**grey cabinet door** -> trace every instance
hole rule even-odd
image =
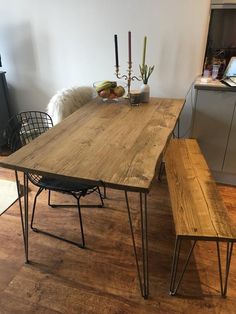
[[[227,91],[220,91],[198,90],[196,95],[195,110],[193,118],[193,122],[192,137],[198,139],[201,148],[211,170],[222,171],[223,165],[230,129],[230,127],[234,110],[236,93]]]
[[[230,134],[227,148],[226,152],[225,159],[223,167],[223,171],[227,173],[236,174],[236,113],[234,109],[234,114],[232,122]],[[235,107],[236,105],[236,92],[235,94]]]

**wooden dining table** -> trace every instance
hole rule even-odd
[[[115,103],[104,102],[99,98],[95,98],[72,114],[60,123],[1,161],[0,166],[23,172],[24,184],[24,196],[22,200],[23,216],[23,230],[26,261],[29,262],[28,233],[28,173],[32,173],[67,180],[86,183],[124,191],[124,195],[127,209],[133,247],[141,293],[144,298],[148,298],[149,292],[148,247],[148,210],[147,197],[153,182],[156,178],[163,153],[173,132],[184,104],[184,99],[150,98],[150,102],[136,106],[131,106],[126,98]],[[142,255],[139,259],[134,233],[132,218],[130,212],[129,192],[137,192],[137,206],[140,210],[141,230],[141,243]]]

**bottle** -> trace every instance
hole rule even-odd
[[[219,64],[213,64],[212,69],[212,80],[216,80],[217,79],[220,66]]]

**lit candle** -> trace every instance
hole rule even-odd
[[[147,37],[146,35],[144,38],[143,53],[142,66],[144,69],[145,63],[146,51]]]
[[[131,31],[129,31],[128,34],[128,61],[130,65],[131,63]]]
[[[115,49],[115,57],[116,67],[118,68],[119,67],[118,52],[118,43],[117,34],[114,35]]]

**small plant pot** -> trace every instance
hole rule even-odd
[[[141,101],[144,103],[148,103],[150,98],[150,86],[147,84],[142,84],[140,89],[141,93]]]

